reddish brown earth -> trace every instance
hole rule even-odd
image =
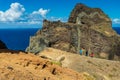
[[[5,53],[0,53],[0,80],[87,80],[83,75],[82,73],[79,73],[67,68],[63,68],[58,65],[55,64],[51,62],[47,59],[42,58],[32,54],[28,53],[28,54],[21,52],[12,54],[11,52],[3,52]]]

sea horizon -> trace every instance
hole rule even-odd
[[[34,34],[41,28],[9,28],[11,29],[7,28],[9,29],[5,28],[1,28],[3,29],[0,29],[0,40],[4,42],[6,45],[8,49],[15,50],[20,50],[25,51],[26,47],[30,44],[29,43],[30,36],[34,36]]]

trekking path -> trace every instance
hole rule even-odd
[[[80,54],[75,54],[59,50],[57,49],[50,48],[46,49],[38,55],[41,56],[43,56],[55,61],[60,61],[62,63],[62,67],[67,67],[79,72],[86,72],[94,76],[95,79],[96,77],[96,80],[116,80],[120,79],[120,62],[118,61],[112,61],[103,59],[95,58],[88,57],[79,55]]]
[[[58,65],[57,66],[54,62],[50,62],[48,59],[44,59],[40,57],[29,53],[17,52],[18,53],[14,52],[8,52],[4,53],[0,53],[0,80],[87,80],[91,79],[89,80],[94,80],[94,78],[90,77],[90,75],[86,73],[79,73],[70,69],[66,68],[63,68]]]

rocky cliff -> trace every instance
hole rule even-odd
[[[0,39],[0,49],[7,49],[7,48],[5,44],[6,43],[3,43]]]
[[[63,23],[60,21],[50,21],[44,20],[43,23],[43,28],[36,33],[36,35],[31,37],[30,39],[30,43],[26,51],[29,52],[37,53],[41,51],[45,48],[47,47],[51,47],[59,49],[70,52],[77,53],[79,52],[80,48],[84,48],[90,52],[94,52],[96,55],[96,57],[100,57],[110,59],[116,58],[117,59],[120,55],[120,37],[112,28],[111,24],[112,24],[110,19],[101,9],[97,8],[90,8],[82,4],[77,4],[73,10],[72,11],[68,20],[68,22],[64,23]]]

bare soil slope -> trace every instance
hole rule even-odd
[[[86,74],[81,74],[70,69],[64,68],[61,67],[53,63],[46,59],[41,58],[35,55],[31,54],[30,53],[26,54],[22,52],[12,54],[11,52],[6,52],[8,53],[0,53],[0,80],[86,80],[88,79],[83,76]]]
[[[80,54],[74,54],[64,51],[63,51],[56,49],[50,48],[48,48],[46,49],[38,55],[46,57],[52,60],[61,62],[62,66],[63,67],[67,67],[79,72],[86,72],[94,76],[95,80],[119,80],[120,78],[120,62],[118,61],[113,61],[102,59],[88,57],[79,55]]]

